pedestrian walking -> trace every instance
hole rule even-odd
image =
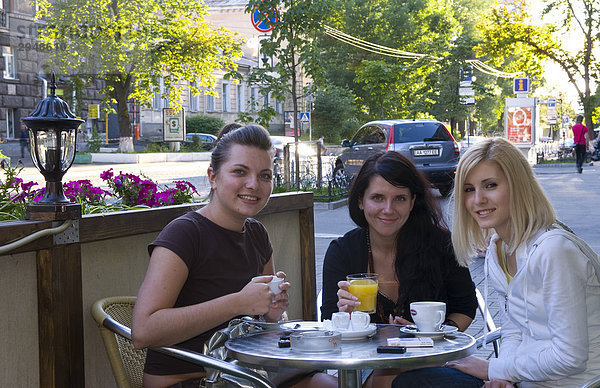
[[[21,158],[25,158],[25,152],[26,150],[28,154],[29,152],[29,134],[24,124],[21,124],[21,128],[19,138],[21,154]]]
[[[588,139],[588,128],[582,124],[584,118],[581,114],[576,117],[576,124],[572,128],[573,133],[574,137],[574,141],[576,157],[576,162],[577,172],[581,174],[582,172],[582,167],[585,157],[586,151],[588,147],[589,140]]]

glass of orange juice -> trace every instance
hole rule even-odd
[[[358,298],[361,304],[355,307],[355,310],[365,312],[370,314],[376,312],[376,304],[378,288],[378,281],[377,279],[378,275],[373,273],[361,273],[355,274],[347,275],[347,280],[350,284],[348,291]]]

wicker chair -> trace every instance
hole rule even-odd
[[[115,379],[119,388],[142,388],[143,369],[146,356],[146,350],[136,350],[131,341],[131,319],[136,297],[125,297],[121,296],[101,299],[94,303],[92,307],[92,314],[99,326]],[[158,347],[152,349],[167,355],[174,357],[206,367],[219,370],[224,373],[223,379],[237,386],[243,381],[259,388],[275,388],[275,385],[252,370],[221,360],[195,352],[175,347]]]

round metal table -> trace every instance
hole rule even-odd
[[[339,350],[326,352],[303,352],[290,348],[278,348],[278,342],[283,331],[271,331],[245,336],[227,341],[226,346],[229,356],[243,363],[254,366],[297,368],[302,369],[338,369],[338,387],[357,388],[361,386],[360,369],[374,369],[420,367],[440,365],[445,362],[465,357],[473,353],[476,346],[476,341],[472,336],[459,332],[434,340],[434,347],[408,348],[405,354],[377,353],[377,346],[387,345],[387,338],[401,337],[400,325],[377,325],[377,333],[370,338],[356,341],[343,341]]]

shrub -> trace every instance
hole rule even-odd
[[[225,121],[220,118],[204,115],[195,115],[186,117],[186,131],[189,133],[200,133],[217,134],[220,129],[225,125]]]

